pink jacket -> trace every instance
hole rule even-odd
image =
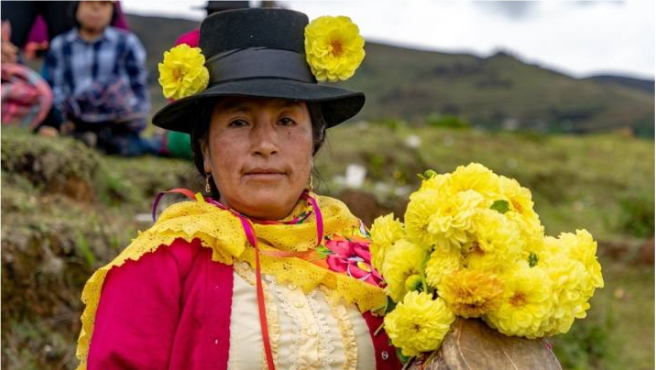
[[[129,261],[119,268],[112,269],[106,278],[95,320],[95,327],[89,350],[88,370],[138,369],[143,370],[185,369],[194,370],[227,369],[228,361],[233,284],[233,271],[231,266],[211,261],[211,249],[202,247],[198,240],[188,243],[180,238],[167,247],[163,246],[135,261]],[[369,327],[376,354],[376,368],[380,370],[400,369],[401,365],[384,332],[374,336],[373,332],[380,326],[383,320],[368,313],[364,317]]]

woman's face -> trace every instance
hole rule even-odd
[[[220,194],[222,203],[242,213],[254,218],[275,220],[284,218],[291,213],[308,181],[312,166],[313,140],[311,120],[307,106],[304,102],[279,99],[244,98],[224,98],[217,103],[211,116],[208,140],[203,146],[204,168],[207,173],[211,173]]]

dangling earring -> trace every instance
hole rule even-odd
[[[311,174],[309,181],[309,185],[307,187],[309,191],[313,191],[313,177]]]
[[[206,176],[206,180],[205,189],[206,193],[210,194],[211,192],[210,182],[209,182],[211,175],[211,173],[207,173]]]

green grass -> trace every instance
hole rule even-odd
[[[553,235],[578,228],[586,228],[599,239],[610,239],[627,236],[625,221],[632,209],[621,206],[621,200],[629,196],[648,209],[635,211],[653,215],[654,173],[654,142],[613,135],[564,136],[546,136],[523,133],[489,133],[472,130],[449,130],[445,129],[400,127],[395,129],[379,125],[353,125],[335,128],[329,134],[328,144],[318,158],[316,166],[325,182],[322,190],[336,194],[342,189],[333,180],[336,175],[344,174],[346,167],[353,162],[369,168],[365,188],[375,192],[377,183],[384,183],[390,187],[409,186],[411,191],[417,188],[420,180],[416,175],[429,168],[439,172],[452,172],[457,166],[477,161],[499,174],[515,178],[532,191],[536,208],[549,234]],[[406,146],[405,141],[410,134],[421,138],[421,146],[416,149]],[[398,197],[378,192],[378,196],[389,202],[401,202],[406,196]]]

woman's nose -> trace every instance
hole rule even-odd
[[[254,127],[251,133],[251,145],[253,154],[266,157],[277,154],[279,149],[278,144],[277,135],[273,126],[267,122],[259,122]]]

